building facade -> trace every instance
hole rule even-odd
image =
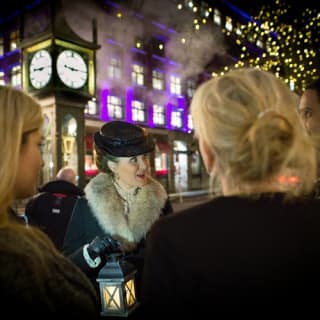
[[[82,186],[98,171],[94,163],[93,133],[99,129],[103,122],[118,120],[133,122],[149,129],[154,136],[156,148],[150,159],[152,175],[161,182],[169,193],[208,188],[208,179],[194,138],[192,122],[189,112],[189,105],[196,87],[202,82],[238,59],[237,47],[230,51],[240,29],[240,22],[233,22],[234,13],[224,6],[222,1],[217,2],[216,8],[203,1],[111,1],[103,0],[89,1],[81,0],[76,2],[62,1],[35,1],[10,16],[1,20],[0,82],[22,87],[36,96],[43,106],[47,123],[45,132],[46,142],[44,153],[45,166],[42,183],[52,179],[63,164],[73,166],[78,172]],[[74,73],[70,80],[61,78],[61,71],[70,57],[60,58],[62,51],[74,51],[69,69]],[[44,51],[49,52],[49,58],[42,55]],[[46,62],[50,71],[45,73]],[[40,66],[32,66],[39,60]],[[226,43],[226,34],[229,39]]]

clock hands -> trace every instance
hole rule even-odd
[[[86,73],[86,71],[76,68],[66,65],[64,65],[64,67],[72,71]],[[39,67],[35,68],[34,66],[33,71],[41,71],[45,69],[51,67],[49,66],[42,66],[44,67]]]
[[[47,68],[50,68],[49,64],[48,66],[46,66],[35,68],[34,66],[33,71],[41,71]]]
[[[64,67],[72,71],[84,73],[86,73],[86,71],[76,68],[69,66],[65,64]]]

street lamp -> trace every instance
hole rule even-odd
[[[101,316],[113,316],[126,317],[140,305],[136,298],[135,279],[136,270],[133,265],[128,262],[124,259],[122,254],[113,254],[108,257],[107,262],[98,274],[97,281],[99,284],[101,304]]]

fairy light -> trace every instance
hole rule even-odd
[[[319,57],[320,53],[320,15],[319,10],[307,8],[301,10],[298,18],[291,19],[294,8],[280,0],[273,0],[262,7],[258,15],[245,24],[238,22],[237,25],[230,21],[230,27],[221,24],[221,31],[234,42],[239,48],[239,56],[233,65],[229,65],[227,69],[238,68],[245,65],[260,68],[264,70],[271,71],[281,78],[289,85],[291,89],[296,91],[301,92],[309,82],[319,76],[320,65],[320,61]],[[216,8],[209,6],[203,11],[196,6],[194,1],[185,1],[184,6],[194,13],[193,24],[194,29],[200,31],[200,24],[204,26],[209,20],[209,12],[212,16]],[[176,9],[181,10],[183,6],[182,1],[179,1]],[[256,46],[257,50],[252,50],[250,45]],[[224,73],[226,69],[222,67],[220,75]],[[182,44],[186,43],[185,39],[181,39]],[[210,18],[214,21],[213,17]]]
[[[258,66],[264,69],[275,72],[289,84],[292,90],[302,91],[308,82],[319,76],[320,64],[319,54],[320,22],[320,13],[315,9],[304,9],[299,18],[289,22],[286,21],[286,17],[290,16],[292,12],[290,6],[280,2],[280,0],[275,0],[273,3],[263,6],[255,20],[261,22],[260,26],[253,22],[249,22],[241,28],[242,32],[237,43],[243,51],[239,59],[248,61],[250,66]],[[243,45],[249,39],[253,42],[257,42],[262,36],[265,44],[264,52],[260,54],[260,59],[251,59],[253,53]]]

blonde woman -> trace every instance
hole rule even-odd
[[[157,315],[168,312],[179,314],[195,315],[198,319],[202,313],[209,314],[211,318],[224,319],[231,315],[259,318],[268,315],[290,315],[303,311],[305,315],[312,311],[318,312],[318,290],[320,282],[320,201],[304,197],[313,187],[316,176],[316,151],[297,114],[298,97],[283,82],[271,73],[256,69],[245,68],[232,71],[222,76],[211,79],[200,86],[196,92],[191,105],[191,111],[202,157],[212,181],[217,178],[223,194],[208,202],[157,222],[151,231],[147,243],[143,287],[143,300],[146,312],[157,310]]]
[[[2,312],[15,316],[37,315],[41,316],[60,315],[80,316],[89,319],[94,318],[98,315],[97,298],[93,288],[81,271],[56,251],[52,242],[42,232],[18,223],[15,214],[11,208],[14,200],[30,197],[37,191],[37,181],[43,162],[40,149],[42,140],[41,133],[42,118],[41,107],[32,97],[17,89],[7,86],[0,86],[0,143],[2,147],[0,171],[1,180],[0,185],[0,291]]]

